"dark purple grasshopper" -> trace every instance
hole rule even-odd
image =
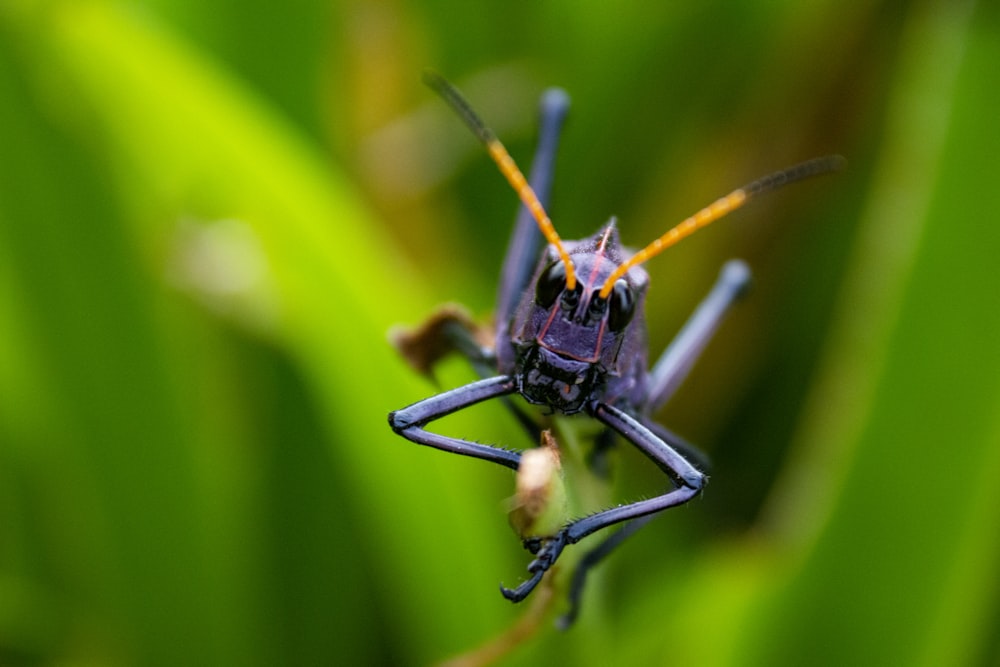
[[[588,570],[660,511],[685,503],[701,491],[707,480],[700,453],[650,417],[674,394],[733,304],[749,285],[750,271],[742,261],[732,260],[724,266],[714,287],[650,370],[648,366],[647,338],[643,310],[649,275],[638,265],[689,234],[743,205],[748,199],[791,182],[837,169],[843,161],[838,155],[814,159],[756,181],[732,192],[678,225],[634,255],[620,245],[614,219],[590,238],[564,243],[556,233],[544,209],[551,186],[559,133],[570,103],[561,90],[549,90],[541,100],[541,131],[529,185],[499,141],[455,88],[435,73],[424,78],[457,112],[486,147],[523,202],[504,262],[499,288],[494,349],[477,344],[470,326],[447,327],[447,346],[464,354],[483,379],[433,396],[388,415],[393,431],[416,443],[518,469],[522,453],[425,431],[430,422],[488,399],[518,394],[528,402],[562,414],[584,413],[604,424],[606,436],[616,432],[638,448],[670,478],[672,487],[661,495],[601,511],[566,523],[556,534],[524,538],[524,547],[535,556],[528,567],[530,577],[514,589],[500,588],[505,598],[517,603],[535,588],[566,547],[611,525],[628,522],[582,558],[569,587],[570,612],[561,620],[564,626],[573,621]],[[541,429],[516,403],[508,402],[529,431],[537,435]]]

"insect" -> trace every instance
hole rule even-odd
[[[740,187],[686,219],[634,254],[621,246],[614,218],[593,236],[577,241],[562,241],[545,210],[553,174],[558,137],[570,102],[564,92],[550,89],[542,98],[539,141],[529,184],[506,150],[457,89],[436,73],[427,73],[424,81],[452,107],[482,143],[523,202],[502,268],[498,294],[493,348],[477,343],[471,325],[455,318],[440,330],[446,346],[463,352],[483,379],[436,395],[389,414],[389,423],[396,433],[416,443],[518,469],[523,455],[517,451],[434,433],[426,427],[439,418],[487,400],[515,395],[548,411],[567,415],[582,414],[600,422],[606,434],[617,434],[636,447],[668,476],[671,486],[660,495],[607,509],[568,522],[552,534],[524,536],[523,545],[534,557],[528,566],[529,577],[513,589],[501,587],[502,595],[516,603],[528,597],[567,547],[611,526],[626,524],[585,555],[574,573],[568,594],[572,609],[563,619],[564,626],[573,621],[587,571],[659,512],[686,503],[702,491],[707,479],[696,450],[650,417],[673,395],[733,304],[749,286],[750,270],[738,259],[725,264],[713,288],[658,360],[649,367],[643,304],[650,277],[640,265],[683,238],[745,204],[749,199],[792,182],[841,168],[844,159],[834,155],[810,160]],[[522,422],[536,435],[540,429],[522,407],[508,400]]]

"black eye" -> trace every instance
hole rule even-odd
[[[633,317],[635,308],[635,301],[632,289],[625,280],[621,279],[616,282],[609,297],[609,305],[608,326],[611,331],[620,331],[626,327]]]
[[[560,293],[562,292],[566,285],[566,273],[564,265],[561,261],[556,261],[548,266],[541,274],[538,279],[536,285],[535,301],[539,305],[545,308],[551,307]]]

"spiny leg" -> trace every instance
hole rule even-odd
[[[411,330],[397,330],[390,333],[390,340],[407,362],[422,375],[436,382],[434,371],[440,360],[453,353],[457,353],[468,361],[478,376],[483,379],[495,376],[497,369],[497,360],[492,344],[492,333],[484,335],[484,328],[479,326],[463,308],[449,303],[437,309],[421,326]],[[534,442],[540,438],[541,427],[534,418],[508,396],[501,399]]]
[[[497,362],[494,350],[483,346],[480,341],[479,335],[480,331],[471,320],[466,318],[449,322],[449,326],[442,332],[447,338],[447,344],[454,350],[467,359],[475,372],[483,379],[493,376],[496,372]],[[542,429],[536,418],[508,396],[503,396],[502,401],[528,435],[529,440],[535,442],[539,440]]]
[[[590,410],[594,417],[630,441],[672,479],[674,488],[660,496],[605,510],[569,523],[553,537],[541,539],[529,546],[536,558],[527,566],[531,577],[514,589],[501,588],[505,597],[515,602],[524,599],[540,581],[545,572],[554,564],[565,547],[575,543],[595,532],[617,523],[645,517],[684,503],[700,492],[708,478],[670,444],[634,417],[616,407],[598,402]]]
[[[600,564],[621,544],[659,515],[651,514],[628,522],[622,527],[590,550],[582,557],[574,570],[567,595],[570,609],[556,621],[559,629],[567,629],[575,620],[578,614],[583,591],[590,571]],[[656,422],[641,416],[637,419],[644,426],[664,441],[690,462],[699,470],[706,474],[710,469],[710,461],[706,454]],[[614,433],[609,429],[604,433]]]
[[[741,260],[731,260],[724,265],[714,286],[655,364],[650,372],[650,385],[649,396],[644,413],[654,413],[665,404],[683,381],[737,299],[748,290],[751,279],[750,269]]]
[[[517,389],[514,380],[508,376],[498,376],[469,384],[431,397],[389,414],[389,423],[396,433],[414,442],[457,454],[485,460],[517,470],[520,460],[520,453],[494,446],[477,443],[429,432],[424,429],[427,424],[447,415],[488,399],[511,394]]]

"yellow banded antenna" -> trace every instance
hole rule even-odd
[[[577,284],[574,267],[564,246],[549,217],[537,196],[512,158],[496,136],[477,115],[468,102],[456,88],[439,74],[432,71],[424,71],[423,81],[437,93],[453,108],[475,135],[486,147],[491,157],[536,221],[541,232],[549,243],[554,246],[565,267],[566,273],[566,289],[573,290]]]
[[[602,299],[608,298],[617,280],[624,276],[629,269],[644,262],[698,230],[741,207],[752,198],[758,195],[775,190],[785,185],[804,179],[839,170],[846,164],[846,160],[837,154],[812,159],[766,176],[736,190],[721,198],[682,221],[617,267],[602,285],[599,295]]]

